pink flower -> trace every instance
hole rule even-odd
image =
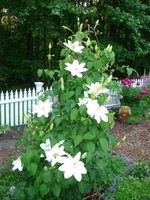
[[[121,83],[123,86],[127,84],[126,83],[125,80],[121,80]]]
[[[128,86],[129,86],[133,83],[132,82],[130,79],[128,82]]]
[[[148,93],[148,88],[146,87],[144,87],[141,93],[144,95],[148,95],[149,91]]]
[[[140,82],[137,82],[136,85],[139,86],[140,84]]]
[[[129,82],[130,80],[128,77],[124,79],[126,82]]]
[[[136,95],[136,99],[141,99],[141,94],[140,93]]]

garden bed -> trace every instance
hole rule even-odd
[[[150,120],[146,120],[137,124],[129,125],[131,124],[121,123],[118,121],[116,121],[115,125],[112,130],[112,134],[116,135],[118,139],[118,141],[125,136],[126,136],[126,138],[125,142],[121,143],[121,144],[116,150],[118,153],[126,156],[136,161],[141,160],[148,160],[150,163]],[[9,140],[15,141],[21,138],[23,134],[24,127],[17,127],[12,129],[7,133],[0,137],[0,142],[5,141],[11,141]],[[8,146],[5,147],[0,149],[0,163],[1,163],[8,158],[15,155],[19,154],[22,150],[22,148],[12,147],[8,148]]]
[[[119,140],[125,136],[126,136],[126,138],[125,142],[121,143],[121,145],[115,150],[120,154],[122,154],[136,161],[138,160],[142,161],[147,160],[150,162],[150,120],[145,120],[137,124],[132,124],[122,123],[118,121],[116,122],[114,128],[113,126],[112,132],[118,139]]]

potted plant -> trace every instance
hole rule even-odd
[[[125,122],[127,118],[131,115],[131,110],[129,106],[121,106],[119,110],[119,117],[121,122]]]

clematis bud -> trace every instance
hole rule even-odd
[[[86,46],[89,46],[91,44],[90,39],[89,37],[86,43]]]
[[[25,112],[24,117],[28,122],[30,118],[29,115],[28,116]]]
[[[122,139],[121,137],[121,141],[124,142],[126,140],[126,136],[125,135]]]
[[[60,78],[61,84],[61,90],[64,91],[64,81],[63,77]]]
[[[112,45],[109,44],[106,49],[109,53],[112,52]]]
[[[81,158],[84,159],[86,158],[87,154],[87,152],[86,152],[82,154]]]
[[[116,145],[116,147],[119,147],[121,144],[119,141]]]
[[[54,126],[53,122],[52,124],[51,122],[50,129],[51,130],[52,130]]]
[[[99,20],[97,20],[96,23],[97,26],[99,24]]]
[[[106,102],[110,102],[111,98],[110,94],[106,99]]]
[[[112,80],[112,75],[110,75],[107,80],[107,83],[110,83]]]
[[[44,171],[48,171],[48,167],[46,166],[44,166]]]
[[[51,43],[49,43],[49,49],[53,48],[52,47]]]

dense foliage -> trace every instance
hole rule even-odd
[[[108,66],[110,69],[114,62],[114,53],[110,45],[103,49],[98,46],[97,42],[90,37],[90,33],[94,32],[99,21],[97,21],[93,30],[89,28],[84,31],[83,24],[78,21],[78,31],[69,37],[67,41],[62,44],[61,59],[59,62],[59,70],[38,70],[39,77],[46,73],[47,77],[52,78],[52,89],[40,94],[38,103],[34,107],[34,112],[32,116],[26,116],[28,123],[26,132],[21,143],[25,147],[25,151],[17,159],[13,161],[12,173],[17,177],[13,186],[15,188],[14,199],[40,199],[45,200],[49,199],[54,200],[58,199],[75,200],[79,200],[86,196],[88,192],[92,191],[100,196],[100,191],[109,185],[117,174],[121,172],[124,167],[121,159],[118,155],[111,154],[110,150],[115,148],[117,144],[114,136],[109,133],[114,124],[114,113],[108,110],[105,105],[110,99],[108,95],[109,89],[116,89],[118,84],[112,80],[112,75],[109,73]],[[55,98],[51,103],[50,97]],[[51,43],[48,48],[51,50]],[[49,53],[49,58],[52,56]]]
[[[61,43],[62,39],[68,36],[68,32],[62,29],[63,25],[69,26],[74,31],[76,27],[76,21],[77,15],[83,21],[88,20],[92,25],[98,18],[100,22],[99,28],[99,34],[97,34],[97,38],[100,42],[101,46],[105,46],[109,43],[113,46],[116,53],[116,66],[129,65],[137,70],[142,74],[145,68],[149,69],[149,53],[150,45],[149,40],[150,28],[150,18],[149,14],[150,12],[149,1],[133,0],[135,1],[125,0],[106,1],[98,0],[79,0],[81,1],[73,0],[43,0],[39,1],[35,0],[29,0],[27,1],[23,0],[19,1],[1,0],[0,5],[0,68],[1,72],[0,77],[0,89],[9,88],[13,86],[17,87],[19,85],[23,86],[32,85],[34,81],[38,80],[38,78],[34,72],[41,67],[46,68],[48,65],[47,61],[48,43],[51,42],[54,47],[53,52],[55,55],[52,60],[53,64],[53,68],[58,68],[59,53],[61,48],[59,44]]]

